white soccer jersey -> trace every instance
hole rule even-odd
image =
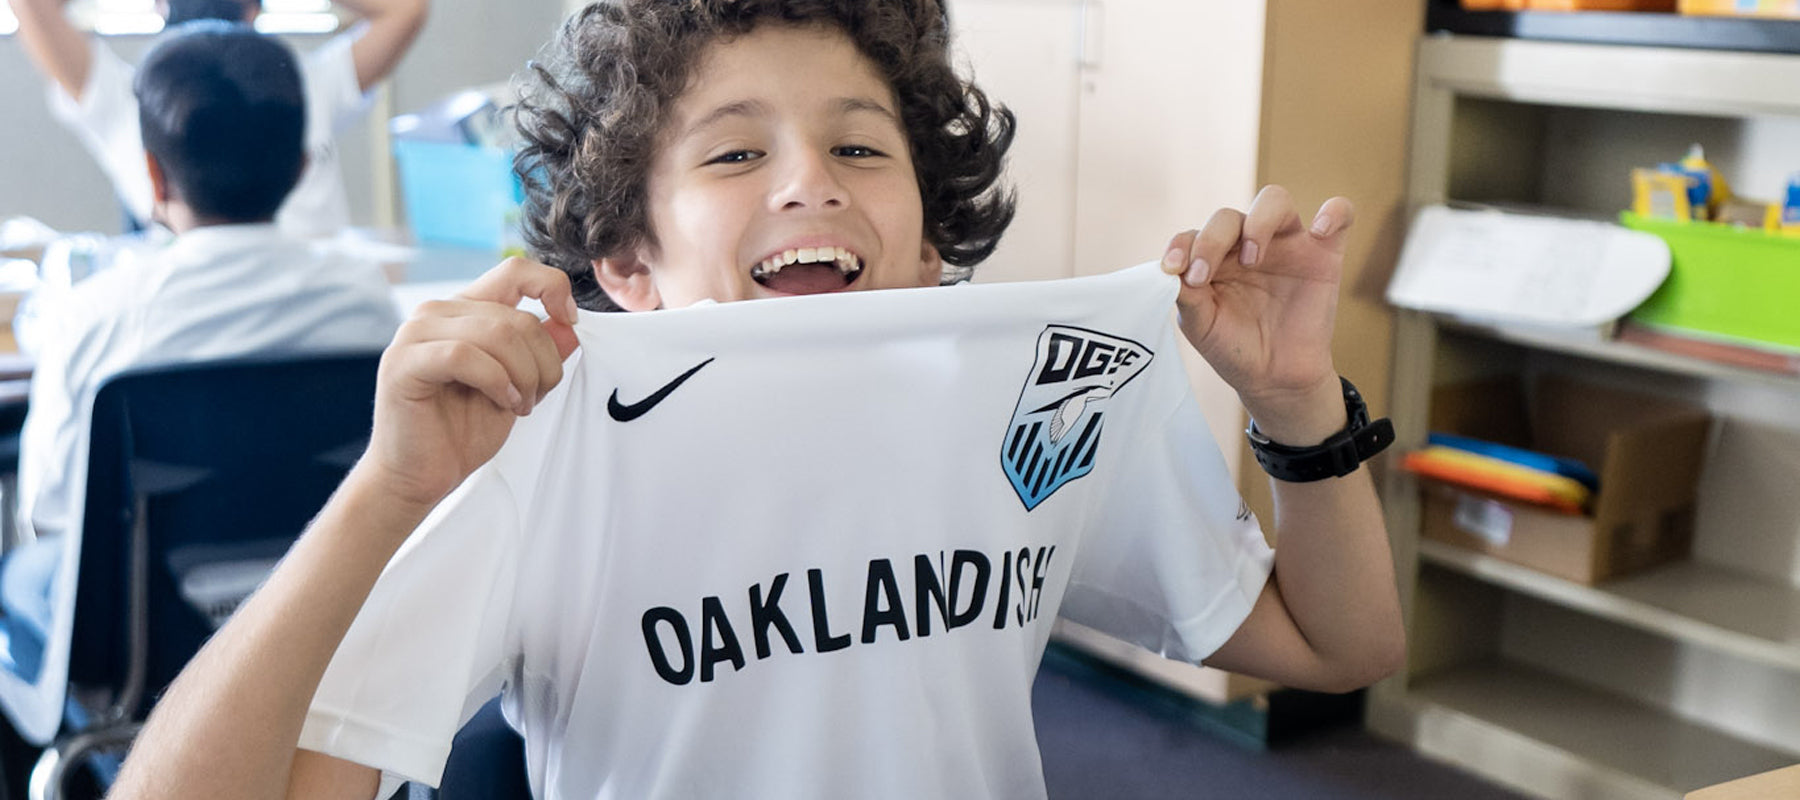
[[[1030,688],[1057,613],[1178,659],[1200,660],[1236,630],[1267,578],[1272,554],[1242,503],[1188,389],[1169,315],[1179,283],[1152,264],[1096,278],[763,300],[642,314],[583,314],[565,379],[513,433],[504,448],[437,509],[390,564],[336,656],[313,702],[301,745],[434,784],[460,720],[504,685],[507,716],[525,733],[532,789],[545,798],[898,798],[1043,797],[1044,788],[1030,713]]]

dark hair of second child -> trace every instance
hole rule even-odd
[[[181,26],[156,45],[138,67],[134,84],[145,150],[159,162],[174,194],[199,216],[218,222],[269,222],[299,178],[304,162],[305,96],[295,56],[287,46],[244,25],[207,20]]]

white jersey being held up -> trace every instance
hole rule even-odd
[[[1057,614],[1173,657],[1197,662],[1237,630],[1267,578],[1273,555],[1238,495],[1189,390],[1169,316],[1179,282],[1150,264],[1104,276],[1052,282],[914,289],[754,301],[639,314],[583,314],[564,380],[515,430],[505,446],[434,512],[389,564],[313,699],[301,746],[434,784],[460,720],[503,687],[508,718],[525,733],[533,793],[544,798],[1039,798],[1045,792],[1030,712],[1030,688]]]

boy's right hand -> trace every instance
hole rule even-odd
[[[515,419],[529,412],[562,379],[562,361],[578,347],[572,327],[578,314],[566,273],[522,258],[511,258],[492,269],[451,299],[425,303],[403,324],[380,361],[372,438],[360,468],[392,499],[428,510],[495,454],[505,440]],[[515,307],[523,297],[538,298],[551,317],[546,321]]]

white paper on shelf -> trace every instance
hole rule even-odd
[[[1658,237],[1605,222],[1508,213],[1496,210],[1465,210],[1436,205],[1423,208],[1415,219],[1386,297],[1395,306],[1450,314],[1469,319],[1553,326],[1589,326],[1603,324],[1621,317],[1648,298],[1669,274],[1670,254],[1666,244]]]

